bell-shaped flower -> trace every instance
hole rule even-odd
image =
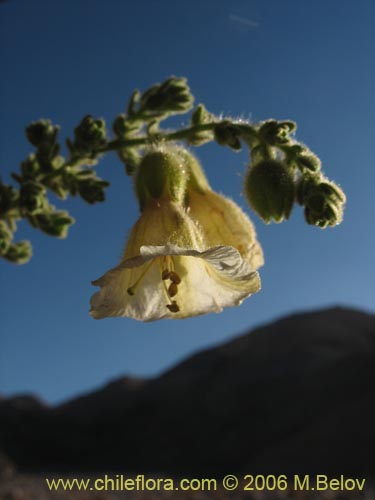
[[[254,271],[246,264],[237,250],[229,246],[219,246],[209,247],[205,245],[203,236],[183,208],[171,201],[147,206],[132,231],[123,258],[118,266],[112,269],[92,284],[102,287],[91,299],[91,315],[97,319],[112,316],[125,316],[144,321],[149,321],[165,318],[181,318],[213,312],[219,312],[225,307],[239,305],[245,298],[259,290],[260,284],[258,273]]]
[[[259,276],[242,250],[231,243],[215,242],[213,235],[207,234],[203,224],[197,224],[185,206],[187,184],[189,172],[181,155],[172,150],[150,152],[141,164],[136,184],[136,189],[142,212],[131,232],[121,263],[93,283],[101,288],[91,299],[91,315],[97,319],[114,316],[123,316],[145,321],[151,321],[164,318],[183,318],[213,312],[220,312],[225,307],[238,305],[247,297],[261,288]]]

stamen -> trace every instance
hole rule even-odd
[[[170,272],[168,269],[166,269],[162,271],[162,280],[165,280],[169,278],[171,273]]]
[[[180,311],[179,307],[176,302],[177,301],[172,301],[172,303],[171,304],[167,304],[166,306],[172,313],[176,313]]]
[[[168,294],[170,297],[174,297],[177,294],[178,290],[177,284],[173,283],[171,283],[168,289]]]
[[[181,283],[181,279],[178,274],[174,270],[174,262],[172,256],[167,256],[163,261],[161,276],[163,282],[164,288],[169,300],[173,297],[178,293],[178,284]],[[170,304],[165,304],[171,313],[179,313],[180,309],[176,301],[172,300]],[[166,280],[170,280],[172,282],[167,286]]]
[[[179,275],[174,271],[171,271],[168,276],[171,281],[175,284],[177,285],[181,283],[181,279]]]

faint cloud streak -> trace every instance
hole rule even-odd
[[[253,29],[255,29],[260,26],[259,25],[260,23],[248,18],[241,16],[235,15],[237,14],[230,13],[229,15],[229,19],[234,22],[236,22]]]

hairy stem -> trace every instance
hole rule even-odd
[[[99,153],[104,153],[110,151],[123,149],[129,147],[141,146],[152,143],[155,139],[159,140],[170,141],[188,139],[191,133],[212,130],[221,122],[216,121],[195,126],[189,127],[170,133],[159,133],[154,136],[144,136],[123,140],[118,139],[111,141],[101,148],[96,151]]]

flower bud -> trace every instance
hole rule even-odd
[[[259,137],[267,144],[273,146],[282,145],[287,144],[290,140],[289,134],[296,129],[296,124],[291,121],[278,122],[275,120],[267,120],[260,126],[259,131]]]
[[[80,154],[91,153],[106,143],[106,130],[105,121],[102,119],[95,120],[91,115],[86,115],[79,125],[75,128],[74,133],[75,138],[73,146],[74,151]]]
[[[308,223],[323,228],[340,224],[342,220],[345,200],[345,196],[341,189],[332,182],[326,181],[320,182],[319,178],[313,178],[299,184],[299,202],[305,206],[305,218]]]
[[[166,115],[173,113],[179,113],[188,111],[192,107],[194,99],[184,78],[171,77],[161,84],[154,85],[143,94],[140,101],[140,108],[144,117],[156,117]]]
[[[176,150],[166,148],[157,150],[151,151],[145,155],[140,163],[135,176],[135,189],[140,205],[141,212],[150,201],[165,198],[180,204],[182,203],[185,195],[188,175],[184,160],[178,154]]]
[[[26,134],[27,138],[32,145],[38,148],[43,143],[54,144],[56,140],[57,135],[59,128],[52,125],[52,123],[48,120],[43,120],[43,119],[36,122],[31,123],[26,129]]]
[[[263,160],[250,167],[245,180],[245,194],[250,205],[259,216],[268,224],[272,221],[279,222],[289,218],[293,206],[295,195],[295,190],[294,177],[291,171],[285,166],[283,162],[276,160]]]

